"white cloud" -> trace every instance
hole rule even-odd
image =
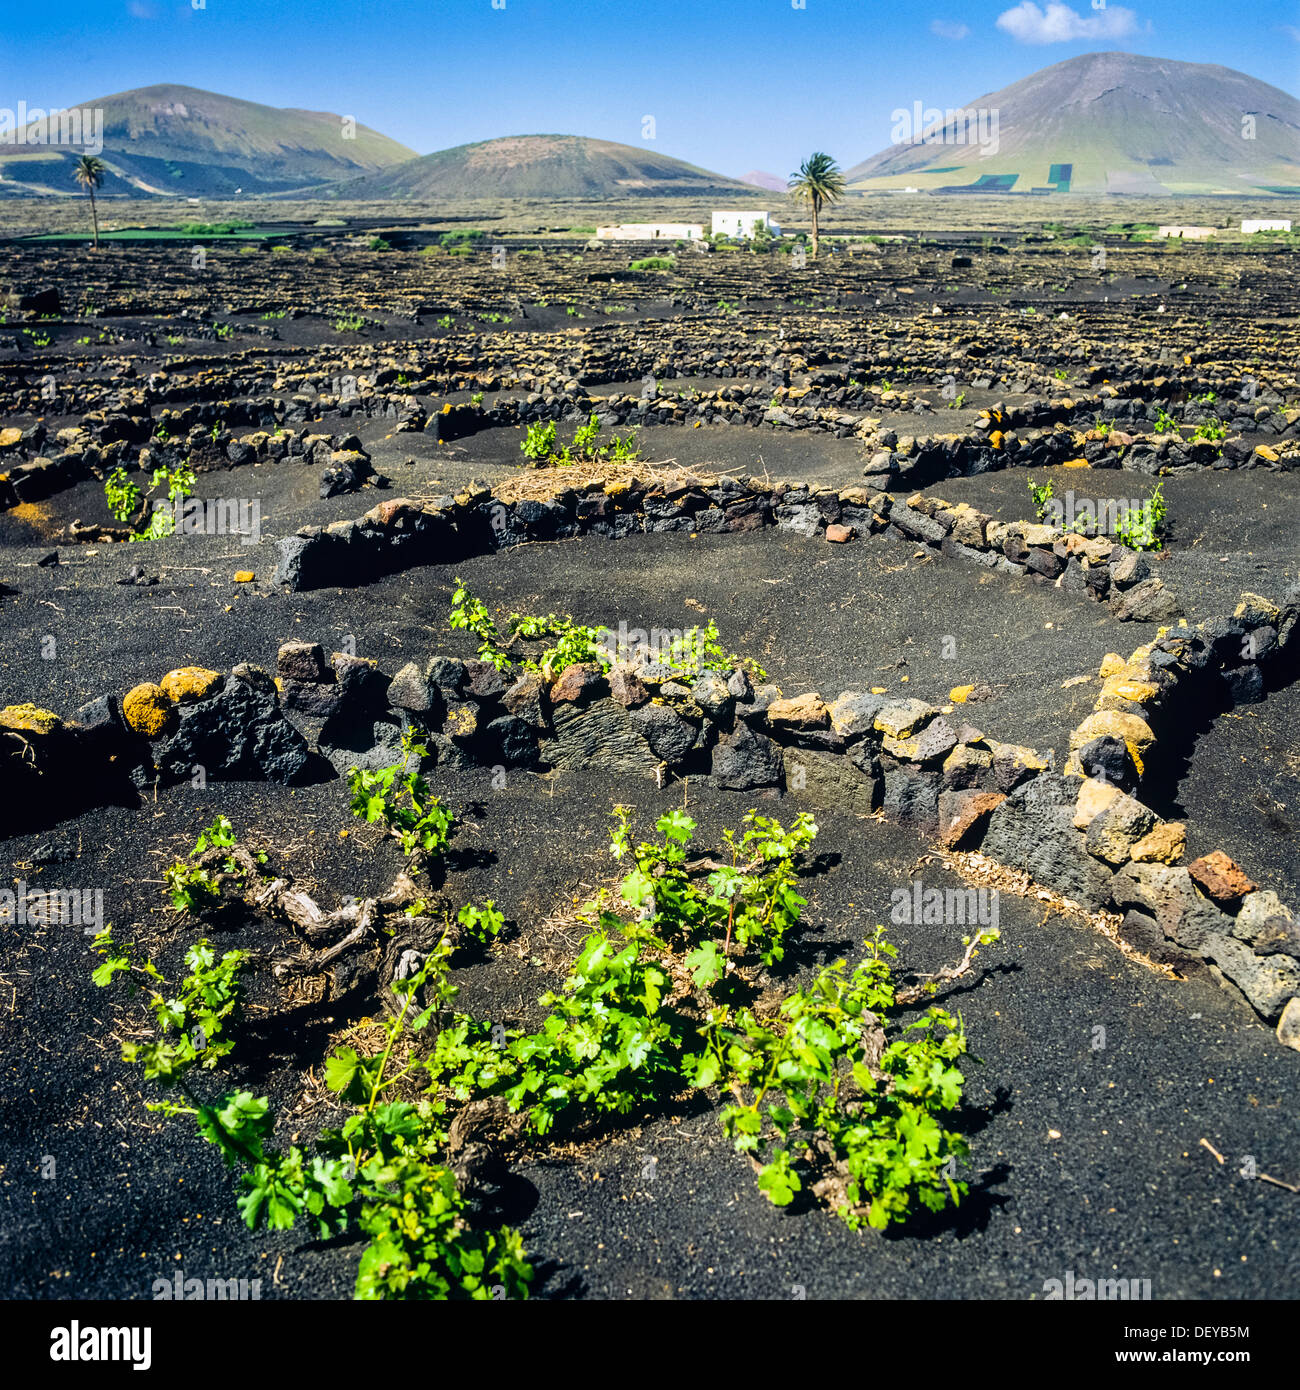
[[[1300,42],[1300,27],[1288,24],[1284,24],[1280,26],[1282,31],[1295,41]]]
[[[966,38],[970,32],[969,27],[963,23],[935,19],[930,22],[930,31],[941,38],[953,40],[960,40]]]
[[[1070,41],[1121,38],[1134,33],[1138,27],[1135,11],[1122,6],[1108,6],[1084,17],[1059,0],[1049,0],[1044,9],[1031,0],[1023,0],[1019,4],[1001,14],[996,21],[997,27],[1022,43],[1033,44],[1046,44]]]

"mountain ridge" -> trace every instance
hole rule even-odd
[[[1230,67],[1106,51],[1080,55],[1049,66],[954,109],[989,113],[981,132],[972,140],[968,122],[949,123],[944,109],[938,126],[926,121],[920,136],[940,134],[934,143],[917,143],[913,113],[895,121],[895,136],[905,126],[904,137],[846,171],[848,181],[858,192],[907,186],[929,189],[1003,181],[1006,191],[1059,191],[1157,194],[1238,193],[1300,186],[1300,100]]]
[[[514,135],[452,147],[337,185],[338,196],[353,199],[387,199],[468,196],[557,198],[612,198],[682,196],[754,192],[751,186],[658,152],[592,137],[554,134]]]
[[[373,129],[331,112],[272,107],[176,83],[161,83],[93,99],[68,109],[103,113],[103,159],[109,170],[103,187],[107,193],[161,193],[179,196],[277,192],[367,173],[414,157],[415,152]],[[6,183],[26,185],[34,192],[76,192],[70,169],[83,148],[46,144],[38,127],[29,121],[0,150],[0,171]]]

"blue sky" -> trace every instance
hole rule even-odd
[[[277,106],[299,106],[351,115],[422,152],[518,132],[574,133],[642,144],[644,117],[654,117],[654,148],[733,176],[758,167],[785,176],[811,148],[827,149],[847,167],[888,144],[894,107],[959,105],[1049,64],[1092,50],[1116,49],[1235,67],[1292,93],[1300,93],[1300,0],[1101,0],[931,0],[910,7],[876,0],[510,0],[497,8],[491,0],[219,0],[165,0],[64,0],[56,6],[7,0],[0,38],[0,108],[69,106],[120,90],[171,80]]]

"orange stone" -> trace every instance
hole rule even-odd
[[[1219,902],[1227,902],[1237,899],[1254,890],[1257,885],[1247,877],[1237,864],[1223,852],[1217,850],[1193,861],[1187,865],[1189,874],[1208,896]]]

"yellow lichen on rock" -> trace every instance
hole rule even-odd
[[[1098,710],[1123,708],[1123,703],[1145,705],[1155,700],[1159,693],[1158,687],[1152,683],[1134,679],[1125,671],[1106,678],[1096,706]]]
[[[1099,674],[1104,680],[1125,670],[1127,663],[1119,654],[1111,652],[1105,655],[1101,664]]]
[[[1186,826],[1181,822],[1160,822],[1132,847],[1131,858],[1134,862],[1175,864],[1184,854],[1186,842]]]
[[[59,716],[32,703],[27,702],[9,706],[0,711],[0,727],[19,732],[46,734],[52,733],[63,726]]]
[[[1094,778],[1085,778],[1079,790],[1073,822],[1076,829],[1085,830],[1097,816],[1121,795],[1121,789],[1113,784]]]
[[[1031,747],[1001,743],[991,739],[986,740],[994,758],[1007,762],[1016,767],[1036,774],[1047,771],[1049,766],[1049,759]]]
[[[1281,620],[1281,610],[1268,599],[1249,591],[1244,591],[1241,595],[1241,599],[1234,611],[1233,617],[1241,618],[1252,612],[1256,612],[1265,618],[1268,623],[1276,627]]]
[[[172,670],[163,677],[160,686],[167,698],[175,704],[185,704],[204,698],[222,678],[221,673],[196,666],[189,666]]]
[[[1143,755],[1154,741],[1154,733],[1146,721],[1130,713],[1113,710],[1096,711],[1086,718],[1071,734],[1068,744],[1072,755],[1095,738],[1105,736],[1115,737],[1124,742],[1140,776],[1144,769]],[[1067,771],[1075,765],[1076,760],[1072,759]]]
[[[123,697],[122,712],[128,726],[134,731],[152,738],[157,737],[166,731],[175,717],[174,706],[161,686],[149,681],[135,687]]]

